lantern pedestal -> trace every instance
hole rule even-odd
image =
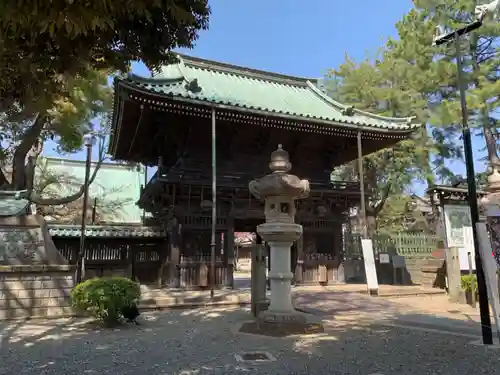
[[[270,247],[271,269],[268,275],[271,286],[270,304],[268,310],[260,312],[255,322],[244,324],[240,331],[275,336],[287,336],[285,335],[323,332],[323,327],[320,321],[311,315],[298,311],[293,307],[291,295],[291,285],[293,274],[290,268],[291,262],[291,245],[302,236],[302,226],[295,223],[295,200],[308,197],[309,191],[309,181],[300,179],[296,176],[287,173],[292,169],[288,153],[279,145],[277,150],[272,153],[269,166],[273,173],[249,183],[249,189],[252,194],[259,199],[264,200],[266,222],[257,227],[257,232]]]

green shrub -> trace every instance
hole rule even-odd
[[[464,291],[476,293],[476,292],[478,288],[476,275],[472,274],[474,275],[465,275],[461,276],[461,287]]]
[[[77,285],[71,292],[72,306],[81,311],[87,312],[100,321],[108,325],[113,325],[119,323],[122,318],[121,312],[123,308],[129,306],[133,303],[138,301],[140,297],[140,285],[137,283],[125,277],[107,277],[103,278],[98,278],[90,279]]]

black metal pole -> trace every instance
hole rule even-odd
[[[476,268],[476,274],[478,285],[478,292],[483,344],[488,345],[493,344],[493,339],[486,282],[479,250],[479,242],[476,225],[479,221],[479,215],[473,155],[470,129],[468,125],[468,113],[466,99],[466,93],[463,79],[462,60],[460,48],[460,35],[457,31],[455,35],[455,39],[457,66],[457,82],[459,87],[462,118],[462,128],[466,170],[467,172],[468,198],[468,202],[470,207]]]
[[[148,168],[146,164],[144,164],[144,189],[146,188],[148,181]],[[146,212],[144,208],[142,211],[142,219],[143,225],[145,222]],[[141,193],[142,195],[142,192]]]
[[[94,198],[94,200],[92,210],[92,217],[91,224],[94,225],[95,225],[97,212],[97,198]]]
[[[78,259],[77,263],[76,276],[76,283],[80,283],[85,276],[85,241],[86,221],[88,201],[88,197],[89,183],[91,162],[92,144],[86,144],[87,150],[85,168],[84,187],[83,202],[81,224],[81,232],[80,237]]]
[[[216,236],[216,224],[217,218],[216,203],[216,112],[214,108],[212,110],[212,132],[211,136],[212,158],[212,215],[211,238],[211,256],[210,279],[210,291],[211,299],[215,298],[214,297],[215,277],[215,270]]]
[[[364,179],[363,158],[362,151],[362,135],[360,130],[357,134],[358,168],[361,198],[360,196],[361,222],[362,220],[362,235],[364,239],[368,238],[367,224],[366,213],[365,192]]]

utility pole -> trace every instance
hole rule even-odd
[[[468,190],[468,203],[470,208],[476,268],[476,274],[478,285],[478,293],[482,334],[483,344],[488,345],[493,344],[493,340],[486,281],[479,248],[479,239],[477,231],[477,224],[479,221],[479,214],[472,145],[470,129],[468,123],[468,114],[466,98],[466,87],[463,78],[463,70],[460,44],[461,36],[466,35],[482,26],[483,13],[481,18],[459,29],[444,34],[442,29],[438,27],[438,34],[434,41],[434,45],[442,45],[453,41],[455,43],[457,71],[457,83],[459,88],[462,120],[462,129]]]

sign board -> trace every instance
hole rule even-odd
[[[371,239],[362,239],[361,242],[362,247],[362,251],[364,259],[365,270],[367,285],[369,292],[373,292],[378,293],[378,282],[375,261],[374,253],[373,248],[373,243]]]
[[[404,256],[397,255],[393,255],[392,258],[393,267],[396,268],[404,268],[406,267],[405,260]]]
[[[475,254],[474,249],[459,248],[459,254],[460,270],[463,271],[467,271],[470,269],[469,260],[469,252],[472,265],[472,270],[476,270],[475,258]]]
[[[459,205],[444,205],[444,214],[446,230],[447,243],[448,247],[467,247],[473,236],[469,236],[469,230],[472,234],[472,221],[469,206]],[[472,242],[470,244],[473,248]]]
[[[390,255],[386,253],[380,253],[379,256],[379,260],[381,264],[389,264],[390,262]]]
[[[500,300],[497,277],[498,266],[496,261],[492,254],[492,246],[486,226],[484,223],[477,223],[476,225],[480,247],[481,262],[483,266],[484,274],[486,279],[488,296],[492,308],[495,321],[495,325],[497,329],[497,332],[500,336]]]
[[[459,257],[461,270],[469,270],[468,253],[474,254],[474,244],[472,230],[472,221],[469,206],[459,205],[444,205],[444,213],[447,244],[449,248],[454,247],[459,248]],[[475,269],[475,264],[473,260],[473,269]]]

